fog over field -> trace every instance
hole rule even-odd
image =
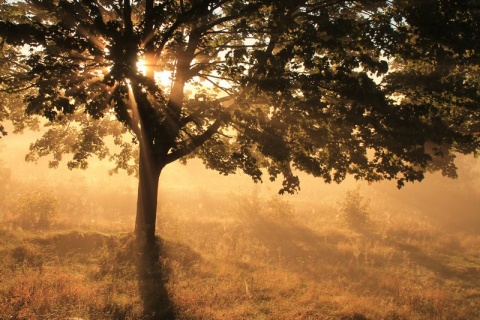
[[[0,174],[6,179],[0,187],[0,251],[4,257],[0,266],[5,281],[0,282],[0,313],[19,319],[144,319],[204,319],[346,319],[476,319],[480,314],[478,306],[480,224],[480,163],[472,157],[458,158],[459,178],[453,180],[429,173],[424,181],[397,189],[395,181],[369,184],[348,178],[341,184],[326,185],[322,180],[301,174],[301,190],[298,194],[278,196],[280,182],[255,184],[244,173],[225,177],[205,168],[199,160],[190,160],[186,166],[175,163],[164,169],[160,181],[157,230],[160,252],[152,264],[143,269],[136,259],[133,237],[137,196],[137,179],[124,173],[108,175],[112,163],[92,159],[88,170],[68,170],[64,162],[58,169],[48,169],[48,159],[42,159],[36,164],[23,161],[30,142],[34,141],[36,133],[28,132],[24,135],[9,135],[1,140]],[[155,316],[164,312],[166,306],[173,306],[174,316]]]
[[[335,210],[346,192],[360,186],[362,194],[369,200],[370,210],[380,215],[394,213],[414,213],[450,230],[480,233],[480,159],[460,155],[456,161],[458,168],[458,179],[445,178],[439,173],[427,173],[425,179],[419,183],[407,183],[401,190],[397,189],[395,182],[382,182],[369,184],[349,178],[340,184],[326,184],[322,180],[298,172],[301,182],[301,190],[298,194],[281,196],[293,205],[299,203],[311,205],[313,212],[319,205]],[[27,132],[21,135],[11,134],[0,140],[2,162],[11,172],[12,180],[30,183],[36,188],[43,187],[56,189],[60,192],[58,196],[73,197],[68,192],[84,193],[89,196],[77,205],[95,206],[95,203],[110,203],[112,210],[119,210],[131,217],[133,230],[137,189],[137,179],[122,172],[110,176],[107,171],[114,166],[106,160],[100,161],[92,158],[88,170],[67,170],[65,161],[56,169],[49,169],[47,159],[41,159],[37,164],[23,161],[30,145],[39,134],[35,132]],[[241,194],[250,194],[254,190],[267,198],[276,195],[281,186],[280,182],[269,182],[267,176],[262,184],[255,184],[249,177],[242,173],[226,176],[205,168],[199,160],[190,160],[186,166],[175,162],[163,171],[160,182],[159,208],[173,201],[197,202],[202,205],[202,194],[224,200],[230,193]],[[111,218],[115,217],[115,212],[105,212]],[[172,194],[177,194],[174,200],[168,197]],[[163,216],[159,213],[160,223]],[[76,199],[70,199],[74,204]]]

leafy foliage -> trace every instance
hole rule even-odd
[[[292,171],[300,170],[321,178],[326,182],[340,182],[349,174],[368,181],[397,180],[399,188],[406,182],[423,180],[425,170],[440,170],[449,177],[456,176],[453,152],[477,153],[480,141],[479,102],[479,8],[475,1],[436,0],[292,1],[250,0],[118,1],[106,0],[27,0],[1,4],[0,35],[2,48],[0,90],[11,95],[20,93],[25,105],[1,106],[0,121],[13,116],[18,108],[26,110],[27,115],[43,115],[51,127],[43,138],[32,145],[30,159],[52,154],[51,166],[56,166],[66,152],[74,156],[68,167],[86,168],[90,155],[116,160],[116,168],[133,172],[138,163],[129,143],[128,131],[153,164],[161,168],[178,159],[193,156],[202,158],[207,167],[229,174],[242,170],[259,182],[266,171],[271,181],[283,176],[281,193],[299,190],[299,181]],[[110,135],[121,149],[112,155],[104,141]],[[160,77],[170,76],[170,85],[161,84]],[[144,71],[138,68],[139,63],[145,64]]]

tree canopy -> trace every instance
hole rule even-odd
[[[477,0],[360,0],[356,1],[318,0],[275,1],[271,0],[20,0],[3,2],[0,6],[0,88],[4,102],[0,106],[0,121],[13,120],[16,129],[38,125],[30,116],[38,115],[47,119],[48,130],[31,148],[29,159],[51,155],[51,166],[57,166],[63,155],[72,154],[67,166],[86,168],[90,156],[111,157],[117,168],[134,172],[138,166],[135,144],[148,151],[149,157],[161,168],[171,162],[189,157],[200,157],[208,167],[227,175],[242,170],[258,182],[266,173],[269,179],[283,178],[282,192],[295,192],[300,186],[294,171],[303,171],[329,182],[341,182],[348,174],[367,181],[396,180],[400,186],[409,181],[421,181],[426,170],[441,170],[446,176],[455,177],[454,153],[477,153],[480,145],[480,69],[480,10]],[[110,150],[108,140],[116,144],[115,152]]]

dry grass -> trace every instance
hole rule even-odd
[[[0,284],[0,319],[61,319],[74,318],[97,319],[112,319],[137,318],[141,313],[138,295],[131,293],[138,291],[134,276],[135,270],[127,261],[123,261],[114,252],[119,252],[127,237],[123,236],[106,235],[94,232],[67,232],[38,235],[2,231],[1,239],[5,245],[2,253],[3,259],[1,266],[2,280]]]
[[[462,319],[480,319],[480,239],[478,235],[449,233],[432,225],[426,220],[411,216],[386,215],[373,212],[366,227],[356,229],[344,225],[330,208],[298,203],[294,206],[280,198],[264,199],[253,195],[228,195],[223,202],[213,195],[199,197],[197,202],[184,204],[173,197],[160,209],[158,231],[161,238],[161,255],[155,267],[163,269],[161,275],[152,276],[151,282],[160,282],[169,295],[178,319]],[[87,319],[149,319],[156,318],[145,311],[145,295],[148,291],[139,294],[145,286],[140,280],[131,255],[130,236],[126,234],[106,234],[90,231],[66,231],[37,234],[0,230],[1,253],[4,258],[0,264],[0,319],[65,319],[72,317]]]

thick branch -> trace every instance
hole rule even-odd
[[[99,30],[104,31],[107,29],[102,13],[100,9],[101,5],[97,3],[99,2],[88,2],[88,6],[91,11],[95,16],[95,24],[97,25],[97,29],[101,29]],[[95,3],[96,5],[92,4]],[[75,12],[76,11],[72,12],[75,13]],[[86,15],[87,17],[89,16],[87,15]],[[87,20],[88,22],[88,17]]]
[[[153,30],[154,22],[154,1],[152,0],[146,0],[145,3],[144,25],[144,27],[143,38],[146,39],[150,34]]]
[[[206,131],[199,135],[192,138],[192,139],[186,146],[171,153],[167,155],[165,161],[167,164],[175,161],[179,159],[184,156],[188,155],[202,145],[215,134],[223,123],[223,120],[218,119],[212,123],[212,124]]]
[[[204,110],[198,110],[182,118],[179,125],[184,126],[191,122],[197,123],[198,121],[197,122],[198,117],[200,117],[203,111]],[[234,98],[230,93],[226,92],[228,96],[224,96],[215,100],[216,103],[224,103],[228,101],[232,101],[235,99]]]
[[[218,133],[218,129],[224,124],[224,120],[222,116],[227,113],[233,109],[234,104],[232,104],[202,133],[196,136],[192,137],[190,142],[185,145],[184,147],[174,151],[166,156],[165,161],[166,164],[176,161],[182,157],[187,155],[194,151],[201,146],[214,135]],[[229,96],[218,99],[219,102],[224,101],[233,100]]]
[[[123,17],[124,24],[125,28],[125,35],[128,37],[133,36],[133,29],[132,16],[131,18],[132,11],[131,7],[130,0],[124,0]]]
[[[178,125],[179,121],[180,121],[181,107],[183,103],[184,93],[184,87],[186,82],[189,78],[189,71],[191,62],[194,58],[194,54],[200,41],[200,35],[193,30],[190,35],[189,41],[185,50],[180,56],[177,63],[176,70],[176,78],[173,85],[167,107],[168,114],[169,120]],[[171,130],[176,131],[177,128],[171,128]]]

